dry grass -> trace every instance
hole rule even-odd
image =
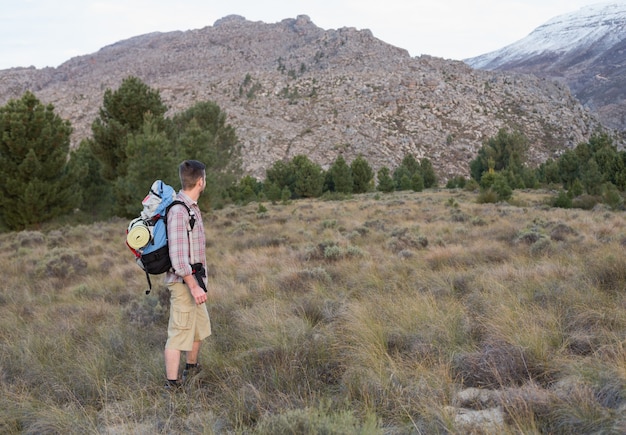
[[[626,227],[623,212],[547,209],[545,193],[517,191],[512,204],[478,204],[473,192],[442,190],[417,193],[368,194],[341,201],[298,201],[287,204],[264,204],[267,211],[259,214],[258,204],[222,209],[206,216],[210,281],[213,292],[210,311],[215,331],[200,355],[204,368],[179,395],[162,396],[163,354],[169,295],[158,279],[151,295],[145,296],[145,278],[124,245],[125,221],[0,235],[0,262],[5,274],[0,286],[0,433],[385,433],[623,433],[626,429]],[[469,427],[458,418],[460,408],[465,412],[499,410],[505,419],[494,428],[485,422]],[[481,393],[464,400],[473,387]]]

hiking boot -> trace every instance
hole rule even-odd
[[[164,391],[167,393],[175,393],[178,391],[182,390],[182,383],[179,381],[170,381],[168,379],[164,385]]]
[[[197,365],[190,367],[183,370],[182,375],[182,379],[181,381],[183,384],[194,376],[198,373],[200,372],[201,368],[199,364],[195,364]]]

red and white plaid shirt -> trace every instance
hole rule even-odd
[[[185,203],[195,215],[195,224],[192,231],[188,232],[190,216],[185,207],[178,205],[171,207],[167,215],[167,233],[168,237],[169,253],[173,268],[173,272],[169,271],[165,277],[165,283],[178,282],[183,282],[182,276],[192,275],[191,263],[201,263],[206,267],[206,241],[203,222],[197,202],[193,201],[184,193],[180,191],[175,198]]]

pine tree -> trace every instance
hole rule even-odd
[[[552,159],[548,159],[547,161],[541,164],[537,170],[537,177],[541,183],[553,184],[560,183],[561,181],[558,162]]]
[[[10,229],[22,229],[30,225],[44,222],[68,212],[79,204],[81,189],[75,183],[78,167],[70,165],[68,161],[71,127],[69,121],[63,120],[55,114],[53,105],[43,105],[31,92],[26,92],[20,100],[10,100],[6,106],[0,107],[0,219],[4,225]]]
[[[335,160],[328,172],[330,177],[332,180],[332,184],[335,192],[350,194],[353,190],[353,179],[350,167],[349,167],[341,154]]]
[[[412,183],[411,179],[407,173],[403,174],[396,187],[398,191],[404,191],[412,189]]]
[[[282,190],[281,193],[281,201],[284,203],[286,203],[290,201],[292,196],[292,194],[290,190],[286,185]]]
[[[158,131],[157,122],[148,115],[141,131],[133,134],[129,134],[125,150],[128,159],[126,175],[117,178],[114,184],[114,193],[116,200],[115,212],[117,216],[134,217],[141,211],[141,202],[156,179],[160,179],[175,188],[180,187],[180,183],[177,170],[179,161],[176,157],[174,148],[164,132]]]
[[[414,174],[418,173],[420,170],[420,165],[411,154],[404,155],[404,157],[400,165],[394,170],[393,175],[393,179],[397,190],[407,190],[411,189],[411,180]]]
[[[240,148],[234,127],[227,123],[227,116],[216,103],[207,101],[197,103],[183,112],[174,116],[168,124],[168,135],[176,151],[177,160],[193,159],[201,161],[206,164],[207,180],[207,188],[198,201],[201,208],[207,209],[212,205],[219,205],[228,190],[235,185],[241,174]]]
[[[600,170],[595,158],[592,157],[587,163],[582,170],[581,178],[581,182],[583,186],[587,193],[591,195],[600,195],[604,177]]]
[[[560,178],[566,188],[569,188],[575,179],[580,179],[580,161],[575,151],[571,150],[566,150],[559,158],[558,163],[558,167]]]
[[[490,168],[496,171],[501,171],[509,168],[513,173],[518,174],[524,166],[528,147],[528,140],[520,131],[509,132],[503,128],[498,131],[497,135],[486,140],[483,145],[479,150],[476,158],[470,162],[471,177],[477,181],[480,181],[484,173],[489,171]]]
[[[278,202],[281,198],[281,190],[279,186],[275,183],[271,183],[267,184],[267,182],[264,186],[264,191],[268,199],[274,203]]]
[[[303,155],[298,155],[293,158],[292,163],[295,169],[294,173],[295,177],[294,188],[294,193],[296,197],[307,198],[313,198],[321,196],[323,188],[324,178],[324,174],[321,167],[313,162],[307,157]]]
[[[505,201],[511,198],[512,194],[512,188],[508,184],[506,179],[502,174],[496,174],[492,188],[496,192],[499,201]]]
[[[166,106],[162,103],[159,92],[150,88],[139,79],[131,76],[125,79],[116,91],[106,89],[103,99],[103,104],[99,111],[99,115],[92,125],[93,138],[88,142],[93,152],[102,165],[103,178],[112,181],[127,174],[127,168],[126,142],[129,134],[137,133],[142,130],[146,114],[150,114],[159,123],[159,129],[163,127],[164,114],[167,110]]]
[[[78,207],[83,211],[91,213],[94,218],[99,217],[110,217],[110,211],[113,207],[114,201],[111,184],[104,180],[101,174],[101,164],[94,156],[86,140],[83,140],[77,149],[71,151],[70,166],[75,167],[74,171],[77,175],[76,183],[81,186],[82,195],[82,200]]]
[[[350,166],[353,180],[353,193],[364,193],[370,190],[374,176],[374,172],[368,162],[360,155],[353,160]]]
[[[293,192],[295,183],[295,168],[293,162],[285,162],[280,160],[275,162],[271,167],[266,169],[266,182],[268,185],[275,184],[281,191],[286,188]]]
[[[262,184],[255,178],[249,175],[245,175],[238,183],[237,186],[232,187],[231,190],[233,193],[231,195],[232,199],[242,204],[247,204],[253,201],[257,201],[259,197],[262,192]]]
[[[387,193],[395,191],[395,184],[390,174],[390,170],[386,167],[381,167],[377,173],[378,183],[377,190]]]
[[[419,192],[423,191],[424,187],[424,180],[421,174],[419,173],[415,173],[411,179],[411,189],[416,192]]]
[[[429,188],[436,187],[437,183],[437,177],[433,168],[432,164],[428,158],[423,158],[420,162],[420,171],[423,181],[423,188]]]
[[[618,171],[615,175],[615,184],[618,190],[622,191],[626,190],[626,152],[620,151],[618,154],[618,161],[617,163]]]

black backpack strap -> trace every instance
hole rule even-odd
[[[148,284],[149,288],[145,291],[146,296],[147,295],[151,292],[152,286],[149,274],[147,271],[145,271]]]
[[[187,210],[190,217],[190,227],[192,231],[193,229],[196,221],[195,217],[195,213],[191,210],[187,204],[182,201],[178,200],[174,200],[171,204],[168,205],[166,209],[165,216],[167,216],[167,214],[172,207],[176,205],[183,205],[186,209]]]

